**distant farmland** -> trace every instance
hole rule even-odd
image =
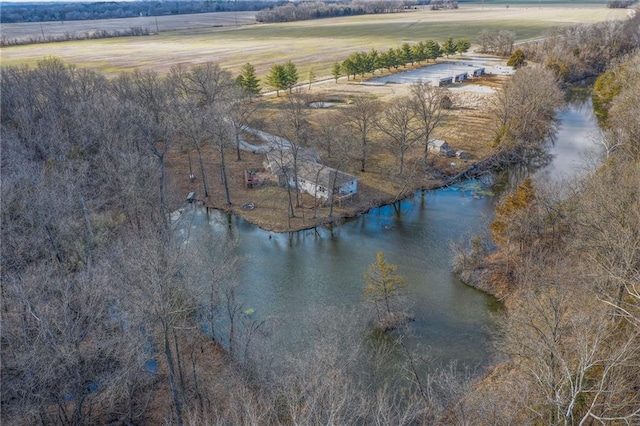
[[[530,5],[521,7],[487,6],[474,5],[448,11],[421,10],[403,13],[346,17],[278,24],[255,24],[235,27],[235,16],[234,12],[196,15],[184,15],[157,17],[160,33],[146,36],[64,42],[5,47],[0,50],[2,66],[27,64],[33,65],[43,57],[54,56],[80,67],[89,67],[109,75],[128,70],[141,69],[165,73],[175,64],[186,65],[211,61],[235,72],[246,62],[252,62],[260,76],[264,76],[272,63],[291,60],[298,66],[302,80],[311,67],[318,77],[329,75],[333,62],[342,60],[355,51],[375,49],[381,50],[431,38],[441,43],[447,37],[470,39],[472,43],[482,29],[513,31],[519,41],[539,37],[551,28],[626,18],[628,10],[608,9],[603,5],[547,6]],[[137,19],[155,27],[155,17],[108,20],[122,29],[130,28]],[[239,23],[251,22],[253,12],[237,13]],[[79,21],[67,25],[97,25],[99,21]],[[2,25],[3,34],[19,29]],[[39,29],[39,24],[14,24],[16,28],[25,25]]]
[[[147,29],[151,32],[206,28],[213,28],[217,27],[243,25],[255,23],[255,12],[223,12],[183,15],[156,16],[128,18],[95,20],[67,21],[20,23],[16,24],[6,23],[0,27],[1,38],[8,40],[40,40],[44,37],[59,37],[69,34],[74,36],[101,31],[106,31],[110,32],[127,30],[131,28],[140,28]]]

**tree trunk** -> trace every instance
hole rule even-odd
[[[164,350],[168,368],[168,374],[172,395],[176,417],[176,425],[182,426],[183,424],[182,409],[181,402],[176,383],[175,376],[175,369],[172,350],[171,349],[169,335],[169,326],[166,322],[166,319],[162,319],[164,346]]]
[[[209,196],[207,183],[206,181],[206,177],[201,150],[199,143],[195,143],[196,150],[198,154],[198,157],[199,167],[202,179],[204,193],[205,197]]]
[[[236,147],[237,161],[241,161],[240,139],[240,129],[234,126],[235,138],[236,143]]]
[[[230,197],[230,192],[228,184],[226,169],[226,163],[224,151],[224,146],[222,140],[220,142],[221,170],[221,178],[225,191],[226,201],[227,207],[232,205]]]

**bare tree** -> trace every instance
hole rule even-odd
[[[579,283],[570,283],[565,265],[559,263],[544,269],[543,276],[537,275],[535,266],[528,264],[529,275],[523,278],[522,292],[515,296],[508,319],[509,328],[504,334],[505,349],[529,377],[530,383],[527,405],[534,418],[549,424],[560,424],[583,423],[596,419],[630,419],[638,415],[637,398],[624,396],[631,385],[628,379],[638,343],[638,336],[634,333],[621,336],[606,309],[596,302],[589,289],[582,288]],[[610,346],[611,339],[616,339],[618,343]]]
[[[411,85],[411,94],[410,99],[417,117],[420,122],[420,129],[425,142],[424,151],[424,158],[426,163],[428,155],[428,146],[433,133],[444,121],[448,115],[448,110],[442,107],[442,100],[447,94],[446,89],[433,86],[428,82],[420,81]]]
[[[607,136],[609,143],[620,147],[622,155],[627,155],[636,159],[640,158],[640,122],[637,118],[637,106],[640,101],[639,88],[640,84],[639,81],[640,55],[636,55],[626,59],[618,69],[616,80],[621,85],[619,95],[613,99],[609,113],[609,130]]]
[[[202,149],[206,144],[207,140],[206,125],[208,118],[206,111],[193,94],[194,90],[190,81],[189,71],[181,66],[172,67],[169,77],[169,82],[171,90],[171,94],[177,102],[175,108],[175,125],[179,135],[187,139],[190,145],[195,149],[197,153],[199,169],[205,197],[209,197],[209,191],[207,181]],[[190,178],[192,172],[190,158],[189,156]]]
[[[331,113],[320,115],[314,123],[313,140],[315,146],[325,153],[327,158],[333,159],[335,155],[335,151],[340,149],[340,143],[345,140],[344,127],[335,124],[341,122],[339,113],[331,112]]]
[[[481,46],[481,51],[487,53],[492,53],[503,56],[509,56],[512,52],[515,40],[515,32],[504,30],[495,31],[483,30],[478,34],[478,40]]]
[[[387,107],[381,117],[377,124],[378,129],[385,134],[391,139],[391,144],[399,158],[399,174],[402,175],[404,171],[404,162],[406,153],[411,149],[422,136],[417,118],[416,111],[409,99],[402,99]]]
[[[352,147],[357,144],[352,141],[353,136],[351,129],[343,122],[339,113],[331,112],[325,115],[321,115],[313,124],[312,141],[319,150],[323,159],[323,166],[317,169],[316,182],[322,172],[328,174],[329,192],[326,202],[329,204],[329,212],[328,216],[332,217],[335,204],[335,196],[338,191],[338,179],[340,172],[344,171],[349,159]],[[334,170],[327,170],[330,168]]]
[[[199,147],[202,134],[206,135],[208,140],[213,143],[220,156],[221,178],[221,183],[224,189],[227,206],[231,204],[231,199],[226,168],[226,156],[225,150],[231,142],[232,134],[230,127],[235,129],[236,144],[238,144],[237,134],[236,123],[232,117],[233,105],[238,102],[240,91],[235,90],[236,86],[230,72],[224,70],[217,64],[209,62],[186,70],[180,67],[173,68],[170,78],[175,92],[183,97],[184,101],[193,106],[187,108],[187,112],[193,111],[194,106],[198,111],[190,118],[184,119],[183,126],[190,126],[186,133],[192,135],[191,139],[198,152],[205,193],[208,193],[205,179],[203,162]]]
[[[382,107],[377,99],[366,96],[359,95],[353,97],[351,104],[342,117],[345,125],[357,138],[359,142],[359,151],[358,158],[360,162],[360,172],[366,172],[366,163],[368,155],[370,149],[369,144],[372,131],[375,129],[375,123]]]
[[[228,119],[227,110],[228,104],[224,105],[220,105],[216,108],[212,108],[208,109],[209,120],[206,128],[212,142],[218,151],[220,160],[220,175],[221,183],[223,187],[227,206],[231,206],[232,204],[229,184],[227,170],[226,149],[231,145],[234,133],[232,124]]]
[[[166,81],[153,72],[146,72],[136,71],[131,74],[122,74],[114,83],[114,90],[120,101],[129,108],[128,112],[133,120],[133,129],[138,143],[143,149],[147,150],[156,158],[159,171],[159,208],[161,217],[166,220],[168,212],[166,189],[167,181],[165,166],[165,157],[169,150],[172,130],[169,126],[168,112],[169,100],[169,89]]]
[[[287,139],[289,143],[289,152],[291,156],[291,171],[293,175],[293,179],[296,199],[296,207],[301,207],[300,192],[298,181],[299,161],[306,161],[301,157],[304,153],[305,147],[308,143],[310,137],[311,127],[308,116],[308,110],[309,96],[299,89],[294,92],[288,94],[287,99],[285,112],[281,117],[281,129],[282,133]]]
[[[557,80],[551,71],[536,67],[527,67],[518,70],[514,76],[497,96],[493,111],[498,120],[499,127],[496,136],[496,142],[500,149],[516,153],[522,157],[540,152],[548,137],[554,133],[556,123],[555,118],[556,111],[564,102]]]
[[[251,99],[247,92],[237,88],[229,95],[229,103],[230,103],[228,111],[229,117],[233,126],[235,146],[236,150],[236,160],[241,162],[241,141],[240,137],[244,126],[249,125],[251,118],[259,107],[258,105],[251,102]]]
[[[168,382],[172,397],[175,423],[182,425],[184,421],[185,391],[181,355],[177,330],[185,330],[193,327],[192,319],[197,311],[198,304],[192,282],[188,276],[188,254],[177,242],[173,241],[173,236],[150,229],[144,236],[127,244],[122,251],[122,279],[128,286],[130,296],[127,301],[123,301],[130,316],[145,324],[151,336],[158,341],[158,347],[166,362]]]

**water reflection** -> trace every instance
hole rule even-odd
[[[463,284],[451,271],[452,250],[449,243],[483,231],[494,214],[494,200],[491,190],[480,182],[474,181],[435,191],[419,191],[415,196],[396,205],[383,206],[333,229],[321,229],[281,234],[264,231],[236,216],[198,208],[185,212],[183,219],[192,233],[218,240],[237,238],[236,253],[244,259],[238,270],[239,287],[237,297],[245,300],[257,319],[271,318],[279,325],[272,328],[269,338],[273,358],[299,353],[313,343],[314,332],[326,316],[334,312],[351,312],[366,317],[368,313],[362,296],[365,270],[375,260],[376,252],[383,251],[387,260],[396,265],[408,284],[409,309],[416,320],[410,326],[405,343],[412,349],[421,351],[437,362],[457,360],[460,364],[475,367],[491,363],[490,334],[494,326],[493,312],[498,307],[494,299]],[[536,176],[543,179],[576,169],[582,148],[593,147],[588,136],[597,129],[590,109],[579,102],[560,114],[561,124],[551,151],[552,164],[536,172]],[[362,328],[343,325],[347,341],[361,342],[368,337]],[[523,176],[531,173],[531,169],[520,169]]]
[[[417,320],[411,326],[408,344],[415,348],[420,342],[438,362],[456,359],[473,366],[486,364],[489,360],[489,333],[492,326],[491,310],[494,306],[493,299],[464,285],[451,272],[450,264],[452,255],[449,242],[469,233],[480,232],[493,210],[492,199],[482,192],[479,187],[469,184],[437,191],[421,192],[395,206],[384,206],[356,218],[337,228],[310,230],[289,234],[276,234],[261,230],[238,217],[201,209],[191,210],[185,215],[193,228],[214,238],[228,238],[234,231],[238,239],[237,251],[245,260],[239,271],[238,297],[244,298],[257,316],[276,318],[283,326],[274,330],[271,337],[285,353],[299,351],[308,343],[305,338],[312,320],[311,313],[329,309],[351,309],[359,312],[363,310],[364,272],[379,250],[383,251],[388,261],[396,264],[408,283],[410,310]]]
[[[530,176],[540,184],[576,178],[593,171],[597,165],[601,163],[603,152],[603,146],[598,143],[601,133],[593,109],[589,87],[580,87],[570,91],[565,108],[557,114],[558,125],[553,134],[548,140],[543,150],[530,158],[528,162],[511,167],[509,170],[496,174],[492,190],[497,194],[516,186],[525,178]]]

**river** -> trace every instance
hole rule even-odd
[[[480,368],[492,363],[491,333],[495,326],[494,312],[499,309],[499,303],[492,297],[466,286],[451,272],[452,250],[449,243],[460,241],[483,231],[493,216],[495,199],[490,190],[474,181],[448,188],[430,191],[420,191],[397,207],[384,206],[359,216],[332,230],[324,229],[302,231],[289,234],[276,234],[265,231],[236,216],[197,208],[187,210],[183,216],[200,235],[210,236],[215,239],[237,238],[236,252],[243,259],[237,270],[237,298],[246,302],[245,307],[255,319],[267,319],[277,325],[269,328],[270,351],[277,357],[295,354],[311,344],[310,331],[326,318],[325,313],[351,311],[356,315],[366,315],[367,309],[363,298],[364,274],[368,265],[374,262],[378,251],[383,251],[387,261],[397,265],[399,274],[403,275],[408,285],[407,306],[416,320],[409,325],[407,341],[410,347],[438,362],[453,361],[472,368]],[[534,178],[543,181],[567,176],[580,170],[586,153],[594,151],[597,126],[589,101],[573,102],[559,114],[560,126],[554,143],[550,148],[551,162],[533,174]],[[360,341],[364,336],[347,336]]]

